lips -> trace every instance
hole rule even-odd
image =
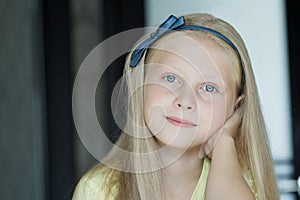
[[[166,116],[166,119],[172,124],[176,126],[182,127],[186,128],[191,127],[193,127],[197,125],[189,121],[181,119],[176,117]]]

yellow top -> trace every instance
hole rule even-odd
[[[105,199],[105,195],[106,187],[105,189],[106,181],[108,180],[103,180],[101,173],[101,172],[97,173],[97,172],[93,174],[95,176],[88,176],[90,177],[85,176],[81,179],[76,187],[72,200],[81,200],[85,199],[92,200],[113,200],[118,191],[116,187],[112,188],[111,195],[109,199]],[[203,168],[198,182],[192,195],[191,200],[204,200],[206,184],[208,177],[210,166],[210,161],[208,158],[204,158]],[[245,175],[245,179],[254,194],[256,195],[253,179],[250,173]]]

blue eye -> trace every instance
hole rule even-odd
[[[167,81],[172,83],[176,81],[176,77],[172,75],[169,75],[165,76],[165,78]]]
[[[214,86],[210,85],[206,85],[202,87],[204,88],[203,89],[207,92],[215,92],[216,90],[216,88]]]

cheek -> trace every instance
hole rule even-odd
[[[155,134],[161,130],[162,129],[164,120],[163,120],[166,113],[165,107],[170,100],[170,96],[166,90],[159,86],[152,85],[148,85],[144,87],[144,117],[147,125],[150,129],[153,134]]]
[[[220,98],[218,99],[212,99],[211,101],[207,101],[202,103],[202,110],[200,107],[200,124],[202,120],[202,125],[207,137],[209,137],[219,129],[225,122],[228,115],[227,110],[227,106],[224,99]]]
[[[148,85],[144,87],[144,112],[146,112],[152,108],[154,106],[158,106],[161,104],[163,104],[165,96],[165,92],[161,89],[161,87],[154,85]]]
[[[155,105],[160,105],[164,106],[168,104],[173,101],[174,96],[171,90],[167,88],[157,84],[151,84],[144,86],[144,103],[147,108],[151,107]]]
[[[227,114],[226,111],[226,106],[224,102],[220,103],[217,103],[213,104],[212,109],[212,127],[216,129],[217,128],[221,127],[224,123],[226,119]]]

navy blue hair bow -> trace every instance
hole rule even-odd
[[[147,39],[142,43],[133,51],[130,64],[131,67],[136,67],[138,63],[142,57],[148,47],[152,44],[165,33],[168,31],[173,30],[181,26],[185,23],[185,21],[183,17],[180,17],[178,18],[172,15],[168,17],[168,19],[161,24],[155,32],[151,34],[150,38]]]
[[[191,25],[185,26],[185,21],[184,17],[180,17],[178,18],[172,15],[160,25],[156,31],[151,34],[149,38],[144,41],[138,46],[135,48],[131,56],[130,67],[136,67],[139,62],[143,56],[145,52],[149,47],[151,45],[156,41],[164,34],[172,30],[195,30],[208,32],[213,34],[217,36],[231,46],[236,53],[240,61],[241,65],[241,85],[239,93],[239,95],[242,94],[245,83],[245,74],[244,65],[243,63],[238,49],[227,37],[220,33],[212,29],[205,27],[201,26],[197,26]]]

